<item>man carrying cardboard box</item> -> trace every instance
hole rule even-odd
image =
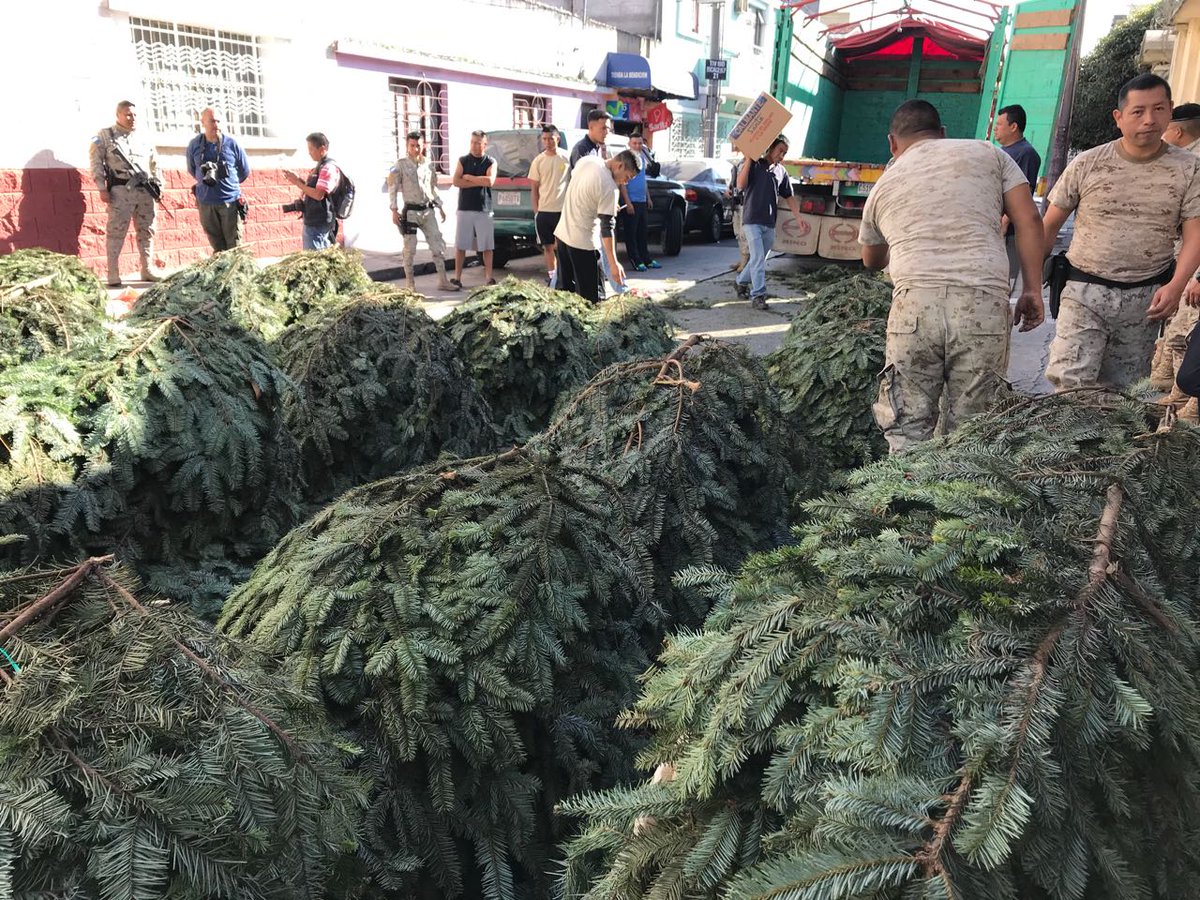
[[[774,245],[778,198],[785,198],[794,217],[800,217],[799,209],[786,173],[777,168],[788,150],[788,141],[780,135],[770,145],[762,157],[752,161],[748,156],[739,168],[736,187],[743,193],[742,227],[749,250],[749,260],[734,280],[738,297],[749,297],[753,309],[766,310],[769,297],[766,290],[766,258]]]

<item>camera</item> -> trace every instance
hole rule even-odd
[[[211,187],[216,186],[218,179],[218,163],[215,161],[201,163],[200,169],[202,182],[206,185]]]
[[[289,212],[304,213],[304,204],[302,200],[297,200],[282,206],[282,212]]]

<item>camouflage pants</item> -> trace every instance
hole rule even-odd
[[[134,222],[141,269],[143,274],[150,270],[153,251],[153,241],[155,230],[156,205],[148,191],[138,188],[131,189],[126,185],[114,185],[110,193],[106,241],[108,280],[113,283],[120,280],[120,255],[131,221]]]
[[[1177,375],[1188,345],[1188,339],[1200,318],[1200,308],[1193,307],[1182,304],[1168,324],[1163,336],[1163,341],[1166,351],[1171,355],[1172,372]]]
[[[422,210],[409,209],[405,215],[409,224],[424,234],[426,241],[441,274],[444,270],[445,243],[438,226],[436,209]],[[406,274],[412,276],[418,240],[418,233],[403,234],[403,262]]]
[[[947,434],[964,418],[984,411],[1006,386],[1011,318],[1006,296],[965,288],[899,288],[895,293],[888,321],[884,369],[880,377],[880,391],[872,412],[894,454],[932,437],[939,420],[939,404],[944,405],[942,431]]]
[[[1071,281],[1062,291],[1056,335],[1050,346],[1046,377],[1058,392],[1097,384],[1115,388],[1124,388],[1149,375],[1159,323],[1147,320],[1145,315],[1156,286],[1123,289]]]

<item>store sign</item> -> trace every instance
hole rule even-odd
[[[673,115],[666,105],[662,103],[648,107],[644,112],[643,119],[646,130],[652,133],[670,128],[673,122]]]

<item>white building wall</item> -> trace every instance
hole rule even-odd
[[[86,169],[90,137],[112,122],[116,101],[127,98],[139,104],[143,127],[152,130],[130,30],[130,16],[243,33],[263,38],[264,92],[271,134],[257,139],[238,136],[256,169],[310,168],[303,137],[313,130],[326,132],[331,153],[354,178],[359,191],[354,215],[346,227],[347,242],[369,249],[399,251],[400,242],[388,212],[384,180],[394,154],[388,74],[427,78],[447,84],[451,159],[466,152],[470,130],[512,127],[512,93],[537,93],[551,100],[553,117],[565,128],[576,125],[581,101],[600,102],[602,95],[594,81],[607,53],[617,49],[617,30],[529,0],[439,0],[434,4],[409,0],[385,4],[361,0],[289,0],[288,4],[219,0],[200,4],[176,0],[41,0],[5,11],[10,70],[25,75],[19,105],[28,115],[27,127],[12,128],[0,148],[0,169],[68,166]],[[196,129],[154,130],[161,166],[182,169],[182,150]]]

